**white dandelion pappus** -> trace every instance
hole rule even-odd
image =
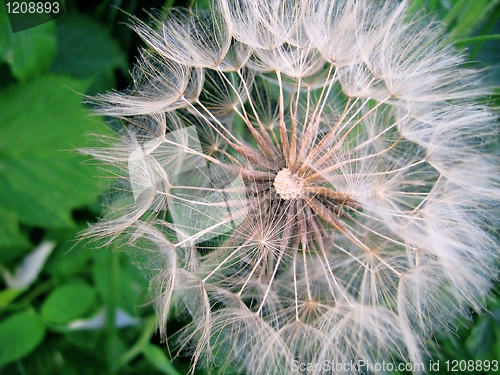
[[[477,72],[462,67],[463,57],[442,42],[443,26],[420,16],[409,16],[406,1],[330,0],[287,1],[279,0],[218,0],[211,11],[174,11],[167,17],[154,16],[152,27],[137,21],[132,26],[149,47],[141,52],[129,91],[104,94],[92,100],[99,105],[98,113],[117,117],[123,126],[113,147],[90,152],[123,173],[120,197],[108,216],[85,234],[110,241],[122,238],[140,266],[151,273],[160,330],[164,336],[172,304],[177,304],[188,314],[190,323],[174,337],[181,350],[191,350],[193,363],[233,369],[250,374],[299,374],[293,363],[346,363],[387,359],[422,362],[429,337],[437,330],[448,327],[451,318],[481,307],[497,271],[498,245],[489,229],[498,222],[497,209],[500,199],[498,158],[491,148],[498,136],[496,115],[476,99],[488,93],[480,86]],[[344,367],[343,373],[357,373],[356,369]],[[310,373],[325,374],[320,366]]]

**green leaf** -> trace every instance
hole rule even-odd
[[[181,375],[175,368],[161,349],[153,344],[147,343],[143,348],[143,353],[144,355],[152,365],[160,371],[165,374],[172,375]]]
[[[491,351],[495,341],[494,331],[491,326],[491,321],[487,315],[482,315],[479,319],[477,323],[472,327],[470,335],[466,340],[465,345],[467,349],[473,358],[478,359],[492,359],[489,355]]]
[[[118,361],[118,367],[122,367],[128,363],[143,351],[144,346],[148,344],[156,330],[156,318],[155,314],[145,318],[144,321],[144,327],[140,336],[134,344],[122,355]]]
[[[82,16],[75,12],[71,13],[60,19],[57,25],[58,52],[51,68],[52,72],[67,74],[77,78],[91,78],[94,80],[93,89],[101,92],[110,89],[114,86],[114,69],[122,69],[125,73],[128,68],[126,57],[119,45],[102,25],[88,18]]]
[[[88,134],[93,132],[103,133],[106,127],[99,118],[89,118],[88,113],[81,104],[81,97],[73,91],[84,92],[87,83],[82,81],[60,76],[46,75],[27,84],[11,86],[0,92],[0,101],[2,108],[0,115],[0,200],[0,207],[16,213],[22,223],[46,228],[51,227],[73,226],[71,210],[95,201],[101,186],[101,180],[95,177],[96,168],[88,165],[83,165],[84,157],[70,154],[77,147],[90,146],[92,138]]]
[[[131,315],[136,317],[137,310],[144,302],[145,293],[147,289],[143,283],[139,283],[130,270],[125,270],[122,266],[117,270],[116,281],[116,291],[111,290],[110,285],[110,268],[106,258],[110,255],[105,251],[97,251],[93,253],[95,262],[93,269],[93,277],[96,288],[104,302],[108,305],[116,299],[117,307],[121,308]],[[119,252],[116,256],[120,256],[120,264],[122,256]],[[113,250],[108,249],[108,251],[117,251]]]
[[[471,35],[490,13],[495,6],[499,3],[499,0],[477,0],[473,1],[467,0],[458,0],[443,20],[449,24],[456,21],[451,31],[452,36],[456,39],[463,38]]]
[[[500,35],[498,34],[495,34],[491,35],[483,35],[475,37],[463,39],[456,42],[455,41],[455,45],[459,46],[463,46],[468,44],[479,43],[483,42],[488,41],[500,40]]]
[[[0,308],[2,308],[7,306],[27,289],[25,288],[21,288],[23,289],[8,289],[0,291]]]
[[[165,0],[165,2],[163,6],[162,11],[163,15],[166,16],[170,13],[171,8],[173,7],[174,1],[175,0]]]
[[[210,9],[210,0],[190,0],[190,2],[189,3],[191,8],[200,9]]]
[[[19,359],[30,353],[43,339],[45,335],[45,326],[43,320],[33,309],[29,309],[11,316],[0,323],[0,366]]]
[[[57,288],[51,293],[43,303],[41,313],[45,320],[50,323],[61,324],[67,323],[71,320],[83,317],[92,307],[95,301],[95,291],[89,286],[83,283],[68,283]]]
[[[85,247],[85,243],[82,241],[75,242],[74,240],[77,236],[79,231],[84,230],[84,225],[74,230],[68,230],[61,233],[53,231],[49,232],[48,236],[62,239],[61,245],[56,248],[52,256],[48,261],[44,269],[48,274],[58,277],[67,278],[74,274],[87,272],[90,268],[90,260],[95,250]]]
[[[10,66],[12,74],[19,80],[23,82],[40,74],[47,70],[52,63],[57,51],[57,43],[55,31],[55,24],[53,21],[22,31],[15,33],[12,32],[7,14],[3,5],[0,8],[0,58]]]
[[[446,15],[443,19],[444,22],[448,24],[452,23],[459,15],[461,11],[469,0],[457,0],[453,6]]]
[[[19,248],[25,249],[31,246],[29,241],[24,234],[20,232],[19,225],[19,218],[14,212],[6,210],[0,207],[0,250],[6,249]],[[0,252],[0,263],[2,263],[9,254],[3,254],[6,252]]]

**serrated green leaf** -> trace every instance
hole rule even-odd
[[[72,90],[83,92],[88,83],[66,77],[46,75],[27,84],[11,86],[0,92],[0,101],[3,109],[0,113],[0,191],[0,206],[17,214],[21,222],[35,226],[44,227],[73,225],[71,210],[95,201],[102,181],[95,177],[96,168],[82,163],[86,158],[70,154],[77,147],[89,146],[93,140],[89,133],[104,132],[106,127],[99,118],[88,118],[89,114],[81,104],[81,97]]]
[[[111,36],[104,26],[75,12],[73,12],[59,20],[57,26],[58,52],[51,68],[51,72],[66,74],[79,78],[91,78],[94,80],[93,87],[94,90],[104,91],[110,89],[114,86],[114,69],[122,69],[125,73],[128,68],[126,57],[120,46]]]
[[[15,33],[12,32],[7,14],[3,5],[0,5],[0,58],[10,66],[13,75],[22,82],[35,77],[49,68],[57,52],[57,43],[55,31],[55,24],[53,21],[22,31]]]
[[[39,315],[31,308],[20,313],[15,314],[0,322],[0,366],[19,359],[30,353],[43,339],[45,335],[45,324]]]
[[[175,368],[169,360],[164,352],[158,347],[152,344],[148,343],[143,347],[143,353],[146,359],[156,368],[163,373],[169,375],[181,375]]]
[[[83,317],[91,308],[95,301],[96,292],[91,287],[83,283],[68,283],[57,288],[51,293],[43,303],[41,312],[44,319],[49,323],[62,324],[69,322],[71,320]]]

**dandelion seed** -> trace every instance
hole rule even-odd
[[[100,113],[116,116],[123,125],[118,145],[91,154],[125,171],[120,187],[124,200],[118,200],[112,215],[89,230],[85,235],[112,240],[123,237],[141,267],[149,271],[163,335],[173,302],[187,312],[191,322],[173,338],[181,350],[192,350],[193,364],[234,368],[250,374],[290,374],[294,363],[308,363],[395,360],[422,362],[427,340],[435,330],[448,328],[450,319],[473,308],[480,309],[497,271],[498,243],[489,231],[498,221],[497,209],[500,199],[498,158],[491,149],[498,136],[495,113],[475,100],[488,92],[479,86],[477,73],[462,67],[463,57],[442,41],[443,26],[407,13],[407,2],[393,2],[330,0],[302,1],[219,0],[212,11],[172,12],[168,19],[154,18],[154,27],[135,21],[133,28],[151,48],[142,52],[129,90],[96,97]],[[357,373],[345,367],[343,373]],[[319,366],[313,373],[324,374]]]

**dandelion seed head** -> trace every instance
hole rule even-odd
[[[480,309],[497,272],[498,242],[491,230],[498,224],[500,196],[499,159],[493,148],[498,139],[497,114],[477,99],[487,94],[476,71],[462,67],[465,57],[443,42],[444,26],[423,16],[408,14],[407,1],[329,0],[300,1],[218,0],[210,11],[173,11],[167,17],[154,15],[151,26],[135,20],[132,27],[149,45],[140,55],[129,90],[94,97],[99,113],[116,117],[122,126],[112,147],[92,150],[92,155],[111,166],[119,181],[110,213],[85,234],[112,242],[117,240],[149,275],[163,337],[174,303],[189,316],[189,323],[169,340],[192,355],[193,366],[230,367],[251,374],[293,374],[293,362],[311,363],[393,359],[420,362],[433,332],[447,329],[452,318]]]

